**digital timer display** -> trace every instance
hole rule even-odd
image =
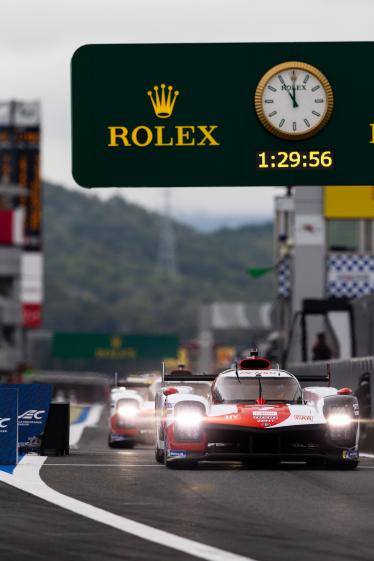
[[[321,170],[334,169],[334,150],[319,150],[297,151],[293,150],[291,151],[266,151],[256,152],[256,167],[260,170],[273,170],[271,169],[282,170],[296,169],[305,170],[310,169]]]

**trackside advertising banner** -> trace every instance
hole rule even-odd
[[[11,384],[7,387],[18,390],[19,403],[18,404],[18,419],[19,441],[19,448],[26,448],[36,450],[40,447],[40,439],[45,429],[47,419],[52,395],[52,386],[47,384]]]
[[[18,463],[18,425],[17,421],[18,413],[18,393],[17,389],[0,386],[0,465],[14,465]]]

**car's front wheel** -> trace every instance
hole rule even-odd
[[[157,463],[163,464],[164,462],[164,451],[162,450],[157,446],[156,448],[155,455],[155,459]]]
[[[131,441],[112,441],[110,437],[108,439],[108,446],[113,449],[120,449],[118,448],[126,449],[130,449],[134,448],[135,444],[135,442]]]
[[[170,469],[193,469],[197,467],[198,463],[197,461],[186,459],[174,459],[170,460],[166,459],[165,462],[166,467]]]

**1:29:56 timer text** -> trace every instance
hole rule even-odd
[[[334,152],[331,150],[320,151],[316,149],[311,151],[262,151],[256,153],[256,166],[258,170],[285,169],[334,169]]]

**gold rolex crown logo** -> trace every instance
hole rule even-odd
[[[151,100],[153,108],[157,117],[162,118],[167,118],[171,116],[173,112],[176,99],[179,94],[179,90],[173,90],[173,85],[168,85],[166,93],[166,85],[161,83],[161,93],[158,85],[154,86],[152,91],[147,92]]]
[[[111,345],[111,347],[115,349],[119,349],[122,345],[122,341],[121,337],[117,336],[113,336],[110,341]]]

